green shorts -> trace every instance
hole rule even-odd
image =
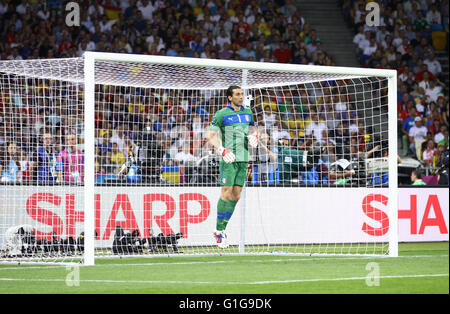
[[[247,176],[247,172],[248,162],[239,162],[227,163],[222,160],[219,163],[220,178],[220,182],[221,186],[232,186],[236,185],[240,186],[244,186]]]

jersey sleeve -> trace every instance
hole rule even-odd
[[[210,130],[219,131],[223,128],[223,118],[220,112],[216,112],[216,113],[213,118],[210,125]]]

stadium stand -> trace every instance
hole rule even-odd
[[[1,0],[0,5],[0,60],[11,60],[81,57],[84,51],[96,51],[273,62],[324,65],[335,65],[332,51],[324,51],[320,37],[298,9],[295,0],[261,1],[245,1],[183,0],[169,1],[129,0],[81,1],[81,26],[68,27],[63,21],[65,1],[9,1]],[[430,5],[425,1],[383,1],[382,27],[374,29],[364,25],[363,1],[343,0],[341,6],[348,23],[354,29],[357,57],[361,66],[399,70],[398,94],[399,127],[406,121],[410,107],[414,107],[423,123],[432,134],[437,149],[424,162],[421,145],[416,156],[405,156],[400,146],[399,151],[401,157],[417,158],[430,173],[442,163],[443,154],[448,148],[448,79],[436,54],[448,50],[448,1],[436,1]],[[175,104],[155,102],[147,91],[123,89],[116,99],[107,90],[102,93],[104,99],[98,99],[97,126],[100,130],[107,124],[114,129],[113,134],[99,134],[97,141],[98,146],[97,171],[104,178],[116,172],[128,150],[137,139],[136,124],[140,131],[149,128],[155,132],[147,139],[155,149],[159,163],[177,175],[184,170],[178,166],[198,158],[199,145],[196,134],[201,137],[220,104],[200,104],[185,111]],[[6,138],[0,138],[0,170],[5,173],[4,182],[30,182],[35,180],[27,165],[32,162],[34,152],[43,128],[50,128],[54,135],[68,131],[61,113],[24,111],[24,121],[16,121],[0,98],[0,127],[8,130]],[[305,125],[309,116],[303,112],[284,112],[282,107],[274,106],[275,111],[287,120],[273,122],[281,131],[290,132],[294,144],[299,147],[305,143],[297,139],[309,132],[306,128],[293,128],[288,125]],[[189,137],[184,141],[174,141],[180,126]],[[111,109],[115,105],[119,106],[120,117],[113,117]],[[13,178],[5,169],[10,168],[12,159],[15,165]],[[336,130],[327,130],[331,138]],[[168,180],[175,180],[173,176],[167,175]],[[24,129],[35,130],[24,134]],[[174,122],[179,116],[183,121]]]
[[[369,27],[365,22],[365,1],[343,0],[342,4],[343,12],[350,27],[354,29],[354,43],[356,47],[356,53],[361,66],[394,69],[398,70],[398,112],[399,130],[412,130],[411,134],[399,132],[399,153],[402,158],[417,161],[427,175],[432,175],[439,167],[440,162],[446,153],[448,157],[448,119],[449,106],[448,85],[448,32],[449,10],[448,1],[384,1],[381,7],[379,27]],[[434,141],[432,145],[442,147],[440,152],[433,150],[424,156],[427,131]],[[425,130],[421,136],[417,135],[414,119],[420,122]],[[414,107],[413,119],[406,114]],[[414,148],[408,150],[408,145]],[[439,61],[437,55],[442,56]]]

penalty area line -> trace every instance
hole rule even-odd
[[[84,280],[80,279],[78,283],[103,283],[122,284],[126,283],[141,284],[187,284],[210,285],[260,285],[273,284],[296,283],[314,282],[337,281],[367,280],[367,277],[341,277],[339,278],[319,278],[303,279],[285,280],[263,281],[251,281],[247,282],[233,281],[226,282],[208,281],[193,281],[149,280],[109,280],[105,279],[93,280]],[[396,279],[413,278],[436,277],[447,277],[450,275],[448,274],[430,274],[396,275],[378,276],[379,279]],[[0,278],[0,281],[11,281],[34,282],[65,282],[65,279],[43,279],[33,278],[29,279],[25,278]]]

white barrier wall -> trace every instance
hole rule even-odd
[[[317,243],[386,242],[389,223],[387,211],[388,193],[387,189],[305,188],[250,188],[246,188],[245,242],[249,244],[266,243]],[[145,188],[101,187],[96,189],[95,214],[96,218],[97,244],[108,245],[112,242],[115,226],[119,225],[128,230],[139,229],[141,234],[148,237],[150,227],[157,233],[162,232],[166,234],[182,232],[190,244],[213,244],[211,233],[215,229],[216,217],[216,206],[220,188],[202,187],[159,187]],[[34,226],[38,237],[49,238],[53,231],[60,237],[77,236],[82,230],[82,223],[84,219],[82,189],[64,187],[34,188],[2,186],[0,190],[0,239],[9,226],[28,223]],[[399,241],[448,241],[449,211],[448,190],[440,188],[412,189],[399,189]],[[237,244],[240,238],[241,208],[243,201],[239,202],[228,228],[231,243]]]

